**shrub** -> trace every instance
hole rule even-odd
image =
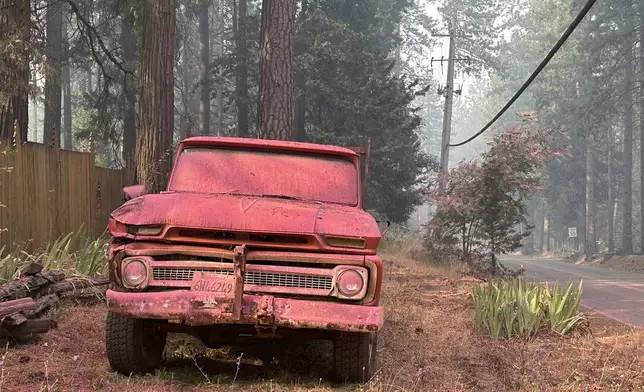
[[[525,282],[519,278],[490,281],[485,285],[477,285],[473,291],[473,296],[475,311],[475,320],[477,328],[487,330],[493,338],[510,338],[514,336],[527,337],[533,336],[544,327],[561,334],[569,334],[586,319],[579,311],[579,307],[582,291],[582,282],[576,287],[570,282],[565,292],[561,292],[557,281],[552,290],[546,285]]]
[[[13,254],[8,254],[2,257],[5,247],[0,248],[0,284],[5,283],[15,278],[18,272],[21,261],[17,256]]]
[[[107,271],[107,240],[104,235],[96,239],[89,239],[82,229],[60,237],[55,241],[49,245],[41,252],[37,252],[32,255],[28,255],[27,260],[42,264],[46,269],[55,270],[63,270],[68,271],[73,274],[78,274],[84,276],[93,276],[103,274]]]

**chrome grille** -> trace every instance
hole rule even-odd
[[[245,275],[245,284],[261,286],[282,287],[290,287],[310,289],[332,290],[332,276],[315,276],[299,274],[277,273],[269,272],[247,271]],[[195,272],[204,272],[222,275],[233,275],[231,270],[196,268],[156,267],[153,270],[153,279],[157,281],[191,281]]]

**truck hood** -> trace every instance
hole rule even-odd
[[[360,208],[330,204],[273,198],[232,195],[213,195],[182,193],[163,193],[146,195],[130,200],[117,209],[111,214],[111,218],[117,222],[127,225],[168,225],[178,227],[265,233],[314,234],[355,237],[370,239],[380,238],[380,231],[376,222],[372,216]]]

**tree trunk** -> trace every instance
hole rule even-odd
[[[633,254],[632,239],[632,184],[633,148],[632,144],[633,138],[633,57],[632,48],[633,40],[630,28],[625,41],[626,90],[624,106],[625,112],[624,147],[624,181],[623,210],[623,231],[622,250],[624,254]],[[631,4],[630,0],[627,4]]]
[[[136,36],[133,27],[133,17],[132,10],[126,9],[121,19],[121,45],[123,49],[123,56],[124,68],[133,73],[124,75],[123,80],[123,89],[125,100],[124,120],[123,129],[123,154],[122,159],[126,167],[133,167],[136,148],[136,135],[137,131],[136,116],[136,90],[134,73],[136,68]]]
[[[393,75],[399,78],[402,72],[401,49],[402,41],[396,44],[394,55],[395,57],[395,62],[394,67],[392,71]],[[399,20],[397,27],[397,38],[401,40],[402,30],[402,20]]]
[[[296,0],[264,0],[262,4],[262,13],[259,69],[260,75],[259,79],[258,130],[259,138],[291,140],[293,120],[293,65],[295,12]]]
[[[614,137],[613,127],[610,123],[609,130],[608,157],[608,180],[607,178],[608,186],[608,226],[608,252],[614,252],[614,198],[615,200],[614,191],[614,170],[613,159]]]
[[[38,97],[35,93],[31,103],[33,118],[33,124],[31,127],[29,134],[31,135],[30,140],[38,141],[40,140],[39,135],[39,114]],[[30,76],[34,83],[37,79],[37,67],[34,63]]]
[[[236,82],[237,129],[237,136],[246,138],[249,134],[248,81],[248,68],[247,64],[248,58],[248,53],[247,38],[249,26],[247,14],[247,0],[238,0],[237,16],[234,20],[234,24],[236,44],[236,66],[235,70]]]
[[[49,0],[47,5],[46,48],[47,61],[49,68],[45,75],[45,113],[43,133],[44,143],[48,145],[52,143],[55,132],[57,136],[56,139],[60,140],[59,136],[61,132],[61,120],[62,116],[61,107],[62,90],[61,86],[62,30],[62,6],[58,0]]]
[[[28,114],[29,68],[29,48],[28,43],[30,39],[30,16],[29,1],[0,0],[0,42],[10,39],[15,35],[19,35],[23,45],[15,48],[11,52],[12,56],[0,56],[0,143],[7,142],[12,139],[14,131],[14,123],[17,122],[20,135],[20,142],[27,142],[28,123],[29,119]]]
[[[174,48],[176,5],[176,0],[145,0],[145,7],[146,11],[143,18],[143,25],[140,76],[139,125],[136,150],[136,171],[138,183],[146,186],[147,191],[155,194],[165,187],[171,168],[171,146],[174,128]]]
[[[593,162],[592,137],[589,137],[586,142],[586,204],[586,210],[585,215],[586,219],[585,240],[585,253],[588,258],[592,256],[596,251],[593,220],[594,214],[594,173]]]
[[[224,135],[224,99],[223,88],[217,88],[217,135]],[[224,0],[219,2],[217,17],[218,15],[218,21],[219,31],[225,31],[225,14],[224,10],[225,4]],[[224,47],[224,38],[223,34],[218,34],[218,54],[220,59],[223,59],[225,54]],[[224,79],[223,71],[223,67],[219,67],[218,72],[218,80],[220,85]]]
[[[210,97],[211,93],[210,70],[210,42],[209,19],[209,0],[200,0],[199,7],[199,28],[201,48],[200,64],[201,78],[200,122],[200,134],[205,135],[210,134]]]
[[[87,70],[86,77],[86,93],[88,94],[92,94],[94,90],[93,87],[93,80],[92,71],[92,67],[91,64]]]
[[[306,139],[305,125],[306,117],[306,84],[307,80],[306,70],[301,61],[295,75],[295,90],[297,95],[296,99],[295,116],[295,121],[293,133],[293,139],[297,141],[305,141]],[[304,35],[303,23],[306,19],[308,7],[308,0],[302,0],[298,25],[298,31],[299,31],[296,49],[297,56],[301,56],[307,52],[307,41]]]
[[[545,242],[544,237],[545,239],[545,224],[544,226],[545,220],[545,215],[541,217],[539,227],[539,238],[538,253],[540,253],[541,254],[544,250],[544,246]]]
[[[644,254],[644,2],[640,0],[639,4],[640,14],[640,27],[639,34],[640,38],[639,47],[640,86],[639,93],[639,102],[640,148],[640,209],[641,213],[640,226],[640,254]]]
[[[544,230],[543,228],[544,233],[545,247],[545,251],[548,252],[551,250],[550,247],[550,234],[549,219],[547,215],[544,215]]]
[[[62,28],[64,51],[64,55],[62,72],[63,94],[63,128],[62,135],[63,149],[68,150],[73,150],[72,129],[72,119],[71,96],[71,83],[70,70],[69,47],[67,27],[66,19],[63,16],[62,21]]]

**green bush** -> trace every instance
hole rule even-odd
[[[60,237],[43,250],[32,255],[27,255],[27,260],[42,264],[46,269],[53,270],[62,270],[67,271],[72,274],[76,274],[84,276],[93,276],[106,273],[107,269],[107,248],[108,244],[105,236],[102,236],[97,239],[89,239],[81,228],[81,230]]]
[[[9,281],[14,279],[18,273],[19,267],[21,264],[21,260],[17,256],[13,254],[8,254],[2,257],[5,247],[0,248],[0,284],[5,283]]]
[[[475,311],[475,320],[477,328],[487,330],[493,338],[510,338],[514,336],[529,337],[533,336],[544,327],[564,335],[570,333],[585,320],[579,309],[582,292],[582,283],[575,287],[571,282],[565,292],[561,291],[557,281],[551,291],[547,285],[525,282],[519,278],[490,281],[485,285],[477,285],[473,291],[473,296]]]

